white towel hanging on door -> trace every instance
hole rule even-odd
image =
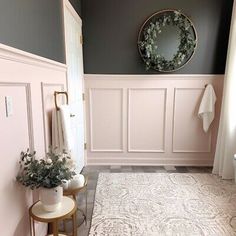
[[[52,112],[52,146],[53,150],[55,150],[61,153],[64,151],[71,152],[73,148],[73,134],[71,126],[70,108],[69,105],[61,105],[63,106],[59,106],[59,110],[54,109]]]
[[[202,119],[203,123],[203,129],[206,133],[207,132],[211,124],[214,119],[215,113],[215,109],[216,95],[213,86],[210,84],[208,84],[204,92],[199,109],[198,114],[198,116]]]

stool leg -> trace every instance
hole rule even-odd
[[[85,199],[86,197],[85,201],[86,199],[86,207],[85,212],[86,216],[85,221],[86,227],[87,225],[88,210],[87,212],[88,207],[87,204],[88,206],[88,192],[87,187],[86,185],[85,195],[86,193]]]
[[[31,216],[29,216],[30,230],[30,236],[32,236],[32,225]]]
[[[76,218],[76,214],[77,210],[72,216],[73,226],[73,236],[77,236],[77,225]]]
[[[33,226],[33,236],[37,235],[35,233],[35,224],[34,219],[32,220]]]
[[[58,223],[59,222],[55,221],[53,223],[53,236],[58,236]]]

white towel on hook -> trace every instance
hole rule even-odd
[[[199,109],[198,114],[198,115],[203,121],[203,129],[206,133],[207,132],[211,124],[214,119],[215,113],[215,109],[216,95],[213,86],[210,84],[208,84],[204,92]]]
[[[61,117],[59,111],[57,109],[53,109],[52,114],[52,149],[55,151],[62,152],[64,148],[64,144],[62,130]]]
[[[60,114],[61,122],[62,131],[63,141],[64,150],[71,152],[73,148],[73,134],[71,124],[71,118],[70,113],[71,115],[71,109],[69,105],[61,105],[60,107],[59,105],[59,110]]]
[[[70,109],[69,105],[61,105],[63,106],[59,106],[59,110],[54,109],[52,112],[52,147],[54,151],[60,152],[60,153],[64,151],[71,152],[73,148],[73,134],[71,124]]]

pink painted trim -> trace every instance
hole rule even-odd
[[[120,88],[97,88],[95,89],[89,89],[89,114],[90,120],[89,124],[90,144],[90,151],[93,152],[115,152],[122,153],[125,151],[124,148],[124,122],[123,118],[124,106],[124,89]],[[93,118],[92,111],[93,106],[92,99],[92,90],[117,90],[121,91],[121,109],[122,111],[120,115],[121,117],[121,128],[122,126],[121,135],[121,145],[120,149],[98,149],[94,148],[93,141],[93,123],[92,116]]]
[[[85,75],[87,120],[86,119],[88,137],[87,142],[88,146],[87,155],[87,161],[88,165],[93,164],[117,164],[126,165],[124,164],[134,165],[138,164],[143,165],[161,165],[165,164],[186,165],[212,165],[214,157],[215,145],[217,133],[221,100],[224,75],[164,75],[89,75]],[[166,89],[165,116],[166,114],[165,130],[164,134],[165,146],[156,147],[161,150],[146,150],[141,146],[135,146],[135,150],[131,150],[130,144],[129,123],[133,121],[129,121],[129,91],[135,89]],[[175,111],[175,91],[180,89],[187,90],[203,90],[205,85],[209,83],[212,83],[216,91],[217,96],[216,117],[211,129],[212,134],[206,138],[207,143],[201,139],[202,135],[200,131],[196,133],[196,139],[190,139],[186,136],[182,136],[181,127],[176,135],[175,139],[182,142],[173,146],[173,142]],[[118,114],[116,121],[123,119],[124,128],[123,132],[124,148],[124,153],[112,152],[117,146],[110,145],[108,150],[101,150],[97,151],[97,146],[91,150],[91,137],[94,136],[93,132],[90,128],[91,117],[90,116],[93,109],[90,103],[91,99],[89,95],[90,91],[95,89],[110,90],[123,89],[123,93],[124,109],[123,114]],[[178,100],[177,103],[181,102],[184,105],[183,112],[185,112],[185,105],[188,112],[193,105],[197,109],[198,104],[195,103],[195,99],[200,99],[198,92],[194,92],[192,96],[190,91],[190,100]],[[145,100],[140,100],[140,112],[138,113],[142,118],[142,107],[145,106]],[[194,128],[196,124],[195,119],[192,120],[191,116],[185,116],[186,122],[193,122]],[[103,135],[106,135],[105,130],[103,130],[96,140],[103,140]],[[184,127],[183,122],[178,123],[182,119],[178,115],[175,126],[179,124]],[[96,105],[95,109],[99,110],[99,104]],[[191,98],[194,98],[194,104],[191,103]],[[177,109],[178,113],[183,111]],[[109,105],[111,101],[106,101]],[[96,116],[92,118],[96,121]],[[99,112],[97,114],[99,119]]]
[[[181,149],[176,149],[174,145],[175,144],[174,140],[175,134],[175,124],[176,106],[176,99],[177,91],[180,90],[204,90],[204,86],[203,88],[193,87],[177,87],[175,88],[174,89],[174,96],[173,111],[172,128],[173,126],[172,133],[172,152],[175,153],[211,153],[212,134],[212,130],[209,130],[210,134],[208,142],[208,149],[206,150],[191,150],[185,149],[179,150]]]
[[[63,84],[66,88],[66,73],[67,67],[63,64],[1,44],[0,45],[0,63],[1,77],[0,85],[1,89],[0,93],[1,101],[4,101],[5,96],[11,96],[13,101],[13,115],[7,118],[4,111],[4,102],[1,107],[1,111],[3,115],[1,121],[1,129],[3,134],[9,133],[10,136],[6,135],[2,140],[4,145],[3,150],[3,156],[6,156],[1,172],[4,179],[0,187],[1,191],[4,189],[4,197],[1,203],[2,214],[0,216],[2,220],[4,217],[4,212],[7,211],[12,219],[10,225],[2,228],[2,235],[28,235],[29,229],[29,224],[27,215],[28,209],[33,200],[31,191],[27,191],[22,187],[15,183],[14,179],[17,172],[17,164],[19,160],[20,151],[24,150],[29,147],[37,151],[38,157],[43,157],[45,153],[44,131],[45,129],[43,103],[45,107],[54,107],[52,90],[44,94],[47,99],[42,98],[41,84]],[[46,225],[37,224],[36,229],[37,235],[46,234]],[[10,189],[5,187],[10,185]],[[38,200],[37,197],[33,199]]]
[[[166,130],[166,116],[167,98],[167,88],[128,88],[128,107],[127,105],[128,111],[127,110],[128,116],[128,125],[127,129],[128,137],[127,143],[128,147],[128,152],[131,153],[165,153],[165,142],[166,136],[165,138]],[[131,98],[131,91],[133,90],[164,90],[164,110],[163,125],[164,123],[163,132],[163,145],[162,149],[156,150],[146,150],[136,149],[132,149],[130,145],[131,145],[130,132],[130,116]]]

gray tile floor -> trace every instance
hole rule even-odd
[[[161,166],[88,166],[83,169],[82,173],[89,176],[88,185],[88,191],[87,189],[88,199],[87,197],[88,202],[87,225],[84,222],[78,229],[78,236],[86,236],[89,234],[89,230],[91,222],[94,202],[96,187],[99,173],[105,172],[112,173],[125,173],[130,172],[130,173],[134,172],[147,173],[211,173],[212,169],[211,167],[193,167]],[[78,197],[78,204],[81,209],[85,209],[85,193],[80,193]],[[82,220],[82,215],[78,213],[78,221],[81,222]]]

